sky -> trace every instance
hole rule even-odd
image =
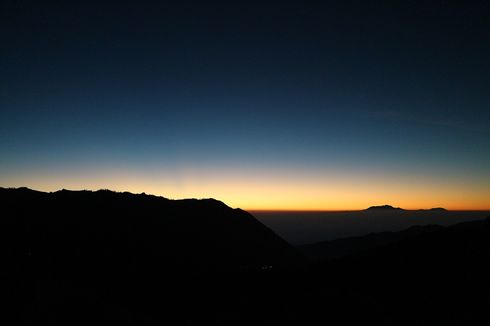
[[[384,203],[406,208],[490,209],[490,3],[486,1],[189,1],[9,1],[0,4],[0,187],[27,187],[47,191],[62,189],[105,189],[149,193],[171,198],[217,198],[231,206],[249,209],[322,210],[359,209]]]

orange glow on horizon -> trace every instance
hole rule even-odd
[[[106,189],[152,194],[172,199],[193,198],[217,198],[232,207],[253,211],[263,210],[278,211],[335,211],[360,210],[375,205],[382,205],[386,204],[410,210],[442,207],[451,210],[490,210],[490,188],[482,179],[471,182],[459,179],[400,176],[392,174],[356,174],[350,171],[343,173],[331,173],[315,171],[308,173],[291,173],[285,170],[268,171],[242,170],[238,173],[229,169],[198,171],[190,169],[169,173],[154,171],[137,172],[127,169],[100,169],[95,172],[88,169],[74,173],[70,171],[50,171],[26,173],[19,177],[0,176],[0,185],[4,187],[18,187],[23,186],[42,191],[54,191],[62,189],[80,190],[85,189],[91,190]]]

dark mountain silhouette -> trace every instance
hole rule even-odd
[[[297,267],[304,262],[291,246],[245,211],[231,208],[216,200],[169,200],[161,197],[106,191],[61,191],[46,193],[26,189],[0,189],[0,203],[2,210],[0,222],[0,273],[2,294],[10,305],[2,308],[22,324],[84,325],[99,321],[138,325],[169,323],[173,325],[196,324],[198,320],[211,320],[217,313],[212,310],[230,299],[230,292],[244,292],[238,288],[247,284],[245,276],[237,277],[234,273],[250,274]]]
[[[170,200],[160,197],[103,191],[64,191],[45,193],[24,189],[0,189],[0,288],[3,301],[1,318],[4,324],[41,325],[85,325],[95,323],[126,325],[353,325],[366,324],[389,325],[488,325],[487,307],[490,303],[490,270],[487,263],[490,259],[490,220],[463,223],[449,227],[417,227],[395,234],[369,235],[362,239],[345,239],[336,243],[348,255],[339,255],[307,265],[292,247],[244,211],[232,209],[217,200]],[[345,245],[350,240],[354,245]]]
[[[366,209],[366,211],[402,211],[404,210],[398,207],[394,207],[389,205],[383,205],[381,206],[372,206]]]
[[[0,189],[0,197],[5,215],[1,223],[11,249],[28,253],[32,259],[41,257],[68,262],[73,257],[92,257],[89,259],[117,259],[130,257],[141,265],[146,261],[143,257],[158,259],[158,265],[167,270],[217,270],[230,271],[244,269],[259,269],[265,266],[280,267],[294,257],[293,248],[248,213],[239,209],[232,209],[221,202],[213,199],[195,200],[173,200],[143,194],[119,193],[103,190],[97,192],[64,190],[52,193],[42,193],[25,188],[17,189]]]
[[[364,236],[338,239],[337,240],[321,242],[308,245],[299,246],[298,249],[308,257],[316,261],[338,258],[359,253],[360,252],[376,248],[392,243],[417,236],[424,233],[437,231],[443,228],[443,226],[437,225],[428,225],[424,226],[413,226],[405,230],[398,232],[388,232],[372,233]]]
[[[379,247],[361,251],[343,258],[327,260],[317,265],[316,270],[315,286],[335,292],[349,291],[363,298],[378,309],[387,324],[408,325],[483,325],[489,323],[488,308],[490,301],[490,247],[490,217],[485,220],[466,222],[447,227],[439,227],[433,230],[427,230],[416,235]]]
[[[399,207],[394,207],[390,205],[382,205],[380,206],[372,206],[366,209],[365,211],[374,212],[397,212],[408,211]],[[420,209],[417,211],[437,212],[446,212],[448,211],[444,208],[438,207],[434,208],[426,209]]]
[[[427,211],[436,212],[447,212],[447,210],[445,208],[437,207],[436,208],[432,208],[427,210]],[[424,211],[423,208],[422,211]]]

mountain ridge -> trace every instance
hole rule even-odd
[[[173,200],[158,196],[125,192],[115,192],[104,189],[96,191],[80,190],[81,191],[62,190],[48,193],[25,188],[0,188],[0,195],[5,217],[0,223],[13,233],[6,238],[12,238],[12,234],[17,234],[19,239],[26,239],[31,243],[35,238],[40,247],[50,247],[42,253],[49,256],[63,251],[55,245],[56,241],[67,244],[64,251],[80,253],[90,260],[90,257],[105,257],[104,252],[118,252],[122,250],[136,260],[141,260],[135,253],[142,252],[150,256],[160,257],[160,268],[176,270],[213,270],[260,269],[262,265],[280,265],[296,255],[294,248],[247,212],[240,209],[234,209],[216,199],[191,199]],[[13,239],[12,245],[27,246]]]
[[[384,211],[388,212],[390,211],[395,212],[400,211],[398,212],[406,211],[410,212],[412,210],[404,209],[399,207],[395,207],[391,205],[386,204],[384,205],[374,206],[370,206],[369,208],[362,210],[365,211],[374,211],[372,212],[379,211]],[[448,210],[444,208],[440,207],[433,207],[435,208],[421,209],[417,209],[414,211],[418,211],[439,212],[447,212]]]
[[[395,231],[375,232],[360,236],[349,237],[326,241],[317,242],[312,244],[298,246],[297,248],[304,254],[315,261],[320,261],[344,257],[385,246],[396,242],[415,237],[419,235],[444,229],[444,226],[432,224],[434,225],[415,225],[400,231]]]
[[[394,207],[390,205],[381,205],[377,206],[371,206],[368,208],[364,210],[366,211],[404,211],[404,209],[398,207]]]
[[[53,193],[0,189],[1,217],[0,222],[1,293],[5,301],[3,319],[15,318],[25,325],[86,325],[102,319],[106,324],[139,325],[316,325],[325,321],[337,325],[375,324],[380,325],[481,325],[477,319],[488,320],[490,220],[467,222],[448,227],[414,226],[404,231],[409,237],[371,248],[361,245],[366,250],[308,264],[303,268],[289,268],[295,255],[290,246],[244,211],[223,206],[211,200],[171,200],[140,194],[101,192],[77,192],[65,191]]]

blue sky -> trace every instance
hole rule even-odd
[[[167,4],[104,4],[77,2],[67,5],[48,3],[3,4],[1,34],[5,42],[0,57],[0,183],[5,186],[29,186],[52,190],[65,187],[105,187],[138,191],[145,188],[169,197],[191,196],[226,197],[233,205],[268,208],[266,201],[240,200],[240,188],[261,198],[271,196],[271,182],[288,191],[284,199],[285,208],[295,204],[295,197],[316,197],[315,202],[297,201],[300,208],[358,207],[365,202],[333,190],[348,187],[363,189],[365,201],[379,199],[368,196],[370,187],[401,194],[393,199],[416,207],[417,186],[403,184],[420,178],[421,186],[434,191],[432,203],[425,194],[421,205],[483,207],[489,191],[490,131],[490,58],[488,6],[484,1],[467,4],[450,4],[439,2],[393,4],[387,1],[374,4],[356,1],[322,3],[301,1],[224,4],[220,2]],[[130,175],[126,186],[120,175],[102,178],[101,171]],[[317,184],[326,174],[339,176],[335,183]],[[218,185],[202,187],[203,179],[214,179]],[[258,180],[248,186],[243,174]],[[180,179],[186,179],[185,192],[180,188]],[[466,194],[455,204],[457,191]],[[236,190],[228,199],[226,186]],[[270,208],[281,208],[278,197]],[[359,180],[341,184],[353,175]],[[320,200],[327,193],[335,199]],[[307,182],[298,189],[298,179]],[[318,196],[312,195],[310,189],[318,189]],[[227,172],[220,180],[219,170]],[[280,176],[267,178],[280,170]]]

